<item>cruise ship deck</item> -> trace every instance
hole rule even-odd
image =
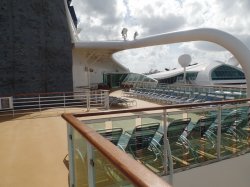
[[[0,128],[1,149],[0,154],[1,174],[0,186],[23,186],[27,187],[58,186],[65,187],[70,185],[68,179],[69,171],[65,164],[64,157],[68,154],[67,131],[66,123],[60,115],[62,112],[55,109],[51,110],[45,110],[41,112],[36,112],[25,115],[14,117],[2,117]],[[244,155],[203,166],[183,171],[178,171],[174,174],[173,181],[173,186],[179,187],[184,186],[230,186],[238,186],[245,187],[249,186],[249,181],[247,175],[250,170],[250,166],[248,163],[249,157],[249,153]],[[139,99],[133,98],[137,103],[137,106],[131,106],[130,109],[161,106],[159,104],[153,103]],[[121,97],[123,92],[117,91],[111,94],[112,96]],[[75,113],[82,112],[86,112],[85,107],[78,110],[75,109],[71,111]],[[124,106],[117,106],[112,109],[119,109],[124,108]],[[101,110],[91,108],[91,112],[96,112]],[[168,175],[161,178],[168,181]],[[71,112],[70,107],[66,112]]]
[[[0,186],[4,186],[9,187],[13,186],[28,187],[42,187],[46,186],[55,187],[69,187],[68,174],[68,170],[63,161],[68,152],[67,133],[66,121],[61,118],[62,110],[52,109],[43,111],[20,115],[17,117],[1,117],[0,122],[0,163],[1,167],[0,174],[1,178],[0,182]],[[137,100],[137,107],[158,106],[158,104],[154,104],[144,101],[135,99]],[[65,112],[86,112],[86,108],[70,109],[70,108]],[[121,96],[121,91],[117,91],[110,94],[113,96]],[[90,111],[97,111],[99,110],[94,108]]]
[[[42,116],[34,114],[34,116],[24,116],[21,118],[15,118],[1,119],[0,128],[0,159],[1,157],[0,163],[1,167],[0,174],[1,178],[0,182],[0,186],[12,187],[16,186],[29,187],[41,187],[45,186],[58,187],[68,187],[68,171],[63,162],[64,157],[67,155],[67,143],[66,122],[59,116]]]
[[[215,28],[219,25],[208,24],[213,28],[199,28],[206,25],[193,25],[194,29],[170,32],[176,29],[159,30],[161,34],[142,31],[138,39],[136,30],[133,41],[127,38],[127,28],[122,29],[123,40],[118,40],[118,34],[106,41],[97,37],[86,39],[94,33],[82,32],[79,26],[90,20],[78,20],[71,0],[57,1],[44,0],[40,2],[24,1],[26,2],[5,0],[0,7],[1,28],[3,39],[0,74],[0,166],[0,186],[13,187],[19,186],[28,187],[58,186],[63,187],[123,187],[138,186],[142,187],[199,186],[239,186],[243,187],[250,186],[247,174],[250,169],[249,161],[250,145],[250,77],[249,48],[239,39],[241,35],[235,32],[236,36]],[[181,69],[167,71],[151,77],[132,72],[115,58],[115,53],[128,50],[196,41],[210,42],[220,46],[233,55],[226,63],[218,61],[206,65],[193,63],[191,57],[196,55],[183,54],[178,59]],[[224,88],[219,85],[246,84],[237,88]],[[174,62],[173,56],[166,53],[168,57],[160,56],[161,60]],[[125,89],[110,94],[108,89]],[[117,27],[110,27],[115,33],[120,24],[116,24]],[[146,66],[146,55],[140,62]],[[100,26],[106,25],[108,17],[104,16],[105,20]],[[88,15],[91,8],[86,8],[84,14]],[[124,2],[129,16],[128,2]],[[97,12],[92,8],[93,16],[96,17]],[[187,25],[178,29],[192,28]],[[151,56],[156,56],[154,50]],[[148,26],[147,31],[152,30]],[[84,39],[80,35],[88,37]]]

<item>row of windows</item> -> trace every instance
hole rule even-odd
[[[222,66],[221,66],[217,68],[212,72],[211,76],[212,80],[234,80],[245,79],[245,77],[244,73],[234,68],[224,65]]]
[[[115,74],[110,73],[106,74],[103,74],[103,83],[107,85],[111,88],[114,87],[116,87],[120,86],[121,83],[127,75],[128,74]]]
[[[140,81],[147,82],[155,82],[155,80],[150,78],[146,76],[141,74],[131,73],[129,74],[128,74],[126,78],[125,78],[123,82],[137,82],[135,81],[140,82]]]
[[[176,82],[178,80],[183,80],[184,74],[183,73],[176,76],[164,79],[158,80],[159,83],[163,83],[172,84]],[[187,72],[186,76],[186,80],[196,80],[196,78],[198,74],[198,72]]]
[[[245,79],[245,76],[243,72],[232,67],[226,65],[222,65],[214,70],[213,71],[211,75],[212,80],[234,80]],[[183,73],[176,76],[164,79],[159,80],[159,83],[166,83],[170,84],[174,83],[178,80],[183,80],[184,75]],[[198,73],[199,72],[187,72],[186,76],[186,80],[196,80]]]

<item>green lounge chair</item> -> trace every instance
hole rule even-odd
[[[156,172],[159,172],[155,170],[154,165],[156,163],[157,157],[157,149],[152,142],[156,132],[159,128],[160,124],[158,123],[148,123],[150,124],[146,124],[140,125],[134,128],[133,131],[126,131],[125,134],[129,140],[127,144],[123,150],[130,154],[137,160],[141,162],[150,169]],[[161,167],[162,165],[162,160],[161,162]]]
[[[123,129],[121,128],[113,128],[111,129],[105,129],[97,130],[98,133],[110,141],[115,145],[118,145],[118,143],[123,132]]]
[[[175,168],[189,165],[186,158],[188,158],[189,151],[183,142],[183,135],[184,135],[188,125],[190,123],[191,119],[189,118],[183,118],[185,119],[180,119],[172,121],[168,126],[167,131],[167,136],[168,142],[169,142],[173,160],[175,163]],[[164,140],[164,136],[163,132],[157,132],[157,133],[153,142],[158,149],[161,150],[161,155],[163,152]]]
[[[129,153],[130,153],[136,158],[140,158],[141,153],[143,150],[147,150],[150,146],[154,136],[160,125],[159,123],[148,123],[150,124],[145,124],[135,127],[133,131],[126,131],[125,133],[129,138],[127,145],[124,150]]]
[[[194,157],[196,162],[199,161],[204,161],[204,156],[205,157],[207,157],[205,159],[214,159],[217,157],[213,155],[206,152],[206,148],[213,149],[215,150],[214,145],[214,143],[209,140],[207,140],[206,133],[209,128],[213,125],[216,119],[216,116],[214,115],[211,116],[205,116],[200,118],[193,127],[188,133],[186,137],[182,137],[182,139],[184,142],[184,143],[191,152]]]
[[[235,130],[238,124],[241,122],[244,115],[245,114],[241,111],[243,110],[232,110],[227,116],[222,119],[221,124],[221,154],[224,155],[230,154],[238,151],[240,150],[236,147],[241,144],[238,143],[238,140],[239,141],[237,132],[239,131]],[[212,125],[210,127],[206,132],[205,135],[210,141],[213,145],[215,147],[217,141],[217,137],[218,121],[214,121],[216,122]]]
[[[186,138],[189,139],[198,139],[203,138],[206,132],[213,123],[215,122],[216,116],[203,116],[205,117],[201,117],[196,123],[192,129],[188,134]]]

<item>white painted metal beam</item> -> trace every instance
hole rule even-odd
[[[250,97],[250,62],[249,64],[250,56],[250,52],[248,48],[238,39],[232,35],[228,33],[216,29],[206,28],[202,28],[200,29],[196,29],[162,34],[139,39],[131,41],[114,41],[92,42],[76,42],[74,47],[81,49],[91,49],[95,50],[96,49],[100,50],[101,49],[106,50],[108,49],[113,50],[114,53],[120,51],[127,49],[139,48],[144,47],[160,45],[177,43],[195,41],[206,41],[210,42],[215,43],[223,47],[232,53],[239,62],[240,63],[245,74],[247,85],[247,96]]]

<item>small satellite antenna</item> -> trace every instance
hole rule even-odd
[[[192,60],[191,56],[188,54],[184,54],[180,56],[179,55],[178,61],[180,65],[184,68],[184,74],[183,81],[184,79],[184,84],[186,84],[186,66],[187,68],[190,64]]]

